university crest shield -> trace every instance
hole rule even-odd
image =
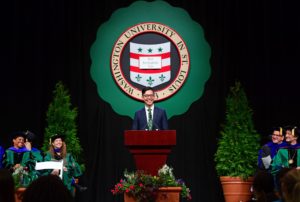
[[[165,83],[170,80],[171,74],[170,42],[159,44],[139,44],[130,42],[130,80],[143,86],[148,86],[155,87],[161,84]]]

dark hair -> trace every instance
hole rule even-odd
[[[258,202],[269,202],[277,200],[279,198],[275,195],[274,190],[274,179],[272,174],[267,171],[260,171],[254,176],[253,187],[254,193]]]
[[[22,202],[54,202],[52,201],[59,202],[72,202],[73,198],[70,192],[59,177],[55,175],[48,175],[46,176],[42,176],[32,182],[29,186],[24,193]]]
[[[1,169],[0,170],[0,201],[7,202],[13,202],[15,201],[15,197],[14,182],[11,172],[8,170],[3,168]]]
[[[294,134],[294,136],[299,137],[299,132],[300,134],[299,128],[298,130],[297,126],[292,126],[290,125],[285,127],[285,132],[288,130],[293,132]]]
[[[33,142],[36,138],[36,135],[30,131],[26,130],[28,131],[25,132],[26,138],[29,142]]]
[[[266,171],[260,171],[255,175],[253,183],[253,189],[255,189],[257,191],[262,191],[266,193],[273,192],[274,188],[274,182],[273,175],[270,173]]]
[[[292,125],[288,125],[283,128],[286,130],[291,130],[297,126]]]
[[[284,128],[277,126],[272,128],[272,130],[273,128],[272,133],[275,131],[277,131],[281,132],[281,135],[284,135],[283,132],[284,134],[283,129]]]
[[[300,193],[300,170],[298,170],[294,168],[286,173],[282,178],[281,182],[283,195],[285,200],[288,201],[293,202],[297,202],[299,201]]]
[[[300,129],[297,127],[295,127],[294,130],[294,135],[297,137],[299,137],[300,133]]]
[[[151,87],[144,87],[142,90],[142,95],[144,95],[146,91],[151,90],[154,92],[153,88]]]

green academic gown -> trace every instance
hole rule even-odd
[[[13,170],[12,169],[16,164],[20,164],[23,168],[26,168],[22,177],[22,182],[20,182],[20,185],[25,187],[29,185],[33,180],[37,178],[37,176],[34,166],[35,168],[35,161],[30,151],[17,152],[10,148],[5,151],[5,155],[3,163],[5,168],[9,169]],[[18,155],[18,153],[22,153],[22,158],[21,156],[20,162],[15,162],[16,158],[16,155]]]
[[[82,173],[79,164],[78,164],[70,153],[67,153],[66,157],[62,160],[64,160],[63,164],[67,169],[67,171],[63,171],[63,181],[65,185],[71,192],[72,193],[74,193],[74,186],[71,185],[74,183],[74,178],[77,178],[82,175]],[[44,161],[52,161],[59,160],[52,157],[51,153],[49,151],[45,153]],[[49,170],[44,174],[50,174],[52,171],[53,170]]]
[[[36,149],[37,148],[32,148],[31,153],[33,159],[37,162],[42,162],[43,161],[43,157],[40,150]]]
[[[288,150],[288,148],[281,148],[283,149],[279,149],[277,154],[275,156],[272,163],[272,172],[275,176],[282,168],[287,167],[285,168],[294,167],[299,167],[300,165],[300,149],[296,149],[297,156],[296,154],[293,158],[293,156],[289,155]],[[289,159],[294,159],[292,160],[296,162],[295,163],[292,167],[289,163]]]

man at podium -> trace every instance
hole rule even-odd
[[[154,92],[153,88],[149,87],[146,87],[142,89],[142,98],[145,104],[145,106],[141,109],[135,112],[134,120],[133,121],[132,130],[168,130],[168,122],[166,112],[164,109],[154,106],[155,95]]]

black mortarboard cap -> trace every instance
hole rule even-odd
[[[64,141],[65,137],[65,135],[58,134],[54,134],[50,139],[50,143],[52,143],[55,139],[60,138]]]
[[[11,134],[11,139],[16,139],[18,137],[23,137],[25,140],[26,137],[25,132],[21,131],[16,131]]]

